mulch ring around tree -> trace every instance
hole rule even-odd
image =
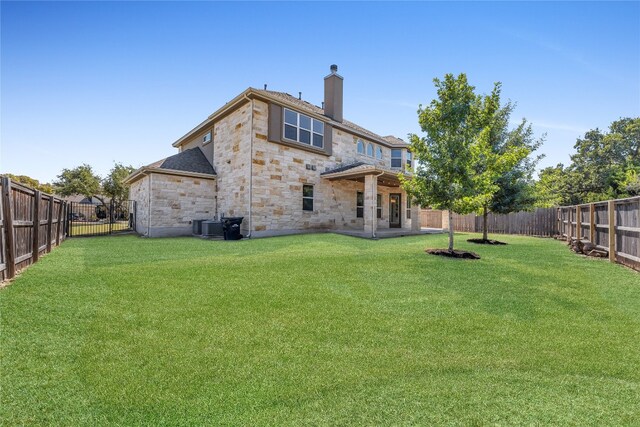
[[[426,252],[433,255],[443,256],[447,257],[465,259],[480,259],[480,256],[476,253],[469,251],[456,250],[450,251],[447,249],[426,249]]]
[[[507,243],[495,240],[489,239],[475,238],[473,239],[467,239],[467,242],[478,244],[499,245],[507,245]]]

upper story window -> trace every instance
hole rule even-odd
[[[373,146],[370,142],[367,146],[366,152],[367,156],[373,157],[374,153]]]
[[[360,139],[358,139],[357,142],[357,153],[359,154],[363,154],[365,153],[364,142]]]
[[[319,148],[323,148],[324,144],[324,123],[307,116],[285,108],[284,111],[284,138]]]
[[[410,151],[406,151],[406,164],[407,168],[412,168],[412,154]]]
[[[400,149],[392,149],[391,152],[391,167],[394,168],[401,168],[402,166],[402,150]]]
[[[378,146],[376,148],[376,159],[381,160],[382,160],[383,156],[382,148]]]
[[[210,142],[211,142],[212,132],[210,131],[203,135],[202,140],[202,144],[204,145]]]

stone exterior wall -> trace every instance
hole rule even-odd
[[[268,129],[268,103],[254,100],[253,120],[252,191],[252,203],[251,228],[253,237],[281,234],[294,231],[336,229],[364,229],[364,218],[356,218],[356,191],[364,191],[364,182],[344,180],[330,181],[321,177],[321,173],[344,164],[362,161],[372,164],[378,163],[375,159],[357,153],[357,137],[339,129],[333,129],[333,148],[331,157],[267,141]],[[377,228],[389,228],[389,193],[402,193],[401,223],[403,228],[410,228],[410,221],[406,217],[406,196],[400,187],[388,187],[378,186],[377,193],[383,195],[382,219],[376,219]],[[314,185],[314,211],[303,211],[302,206],[302,188],[304,184]],[[390,149],[383,146],[383,159],[379,166],[390,168]],[[366,203],[369,210],[376,203],[375,199]]]
[[[215,147],[213,165],[217,175],[217,216],[228,216],[245,217],[241,227],[241,232],[246,235],[249,230],[249,205],[250,195],[249,191],[251,164],[251,103],[249,102],[214,124],[213,143]]]
[[[130,193],[129,198],[136,201],[136,207],[135,218],[136,222],[135,227],[135,231],[140,234],[145,236],[148,231],[149,219],[150,193],[150,188],[151,176],[146,176],[130,184]]]
[[[215,210],[215,180],[156,173],[152,173],[131,184],[131,197],[137,201],[136,224],[136,230],[139,234],[149,237],[180,236],[192,234],[192,219],[208,219],[213,218]]]

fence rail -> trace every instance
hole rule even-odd
[[[40,255],[50,252],[54,246],[58,246],[65,239],[66,213],[67,203],[63,200],[53,196],[11,181],[8,177],[2,177],[0,183],[0,281],[11,279],[21,270],[38,261]]]
[[[640,197],[614,200],[571,206],[558,207],[558,226],[561,235],[569,239],[576,238],[583,240],[588,240],[600,248],[609,251],[609,261],[620,263],[640,271]]]
[[[528,212],[525,211],[506,214],[499,214],[489,213],[487,218],[488,228],[488,233],[495,234],[510,234],[551,237],[558,234],[557,217],[557,208],[539,208],[534,211]],[[461,215],[453,213],[452,224],[454,231],[471,232],[482,232],[483,228],[483,217],[475,214]]]

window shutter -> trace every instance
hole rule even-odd
[[[281,142],[282,126],[282,107],[276,104],[270,103],[269,106],[268,134],[268,140],[275,142]]]

